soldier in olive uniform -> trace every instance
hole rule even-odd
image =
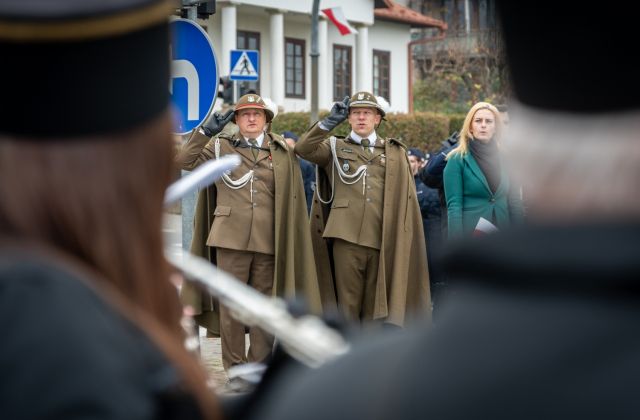
[[[295,229],[295,225],[307,221],[305,198],[299,166],[295,156],[282,137],[265,131],[265,127],[274,117],[258,94],[248,94],[240,98],[234,110],[222,115],[216,113],[183,147],[175,159],[183,168],[190,171],[205,161],[229,154],[239,154],[242,163],[216,183],[210,206],[214,208],[211,227],[205,245],[215,248],[215,259],[218,267],[265,294],[292,297],[301,291],[313,309],[319,310],[320,304],[309,233],[302,229]],[[219,306],[219,330],[222,342],[222,356],[225,369],[247,362],[263,362],[271,353],[274,338],[257,328],[250,328],[250,344],[247,357],[245,353],[245,326],[232,317],[228,308]],[[239,128],[237,133],[220,134],[226,124],[233,120]]]
[[[377,320],[402,327],[408,315],[429,312],[430,298],[424,235],[414,182],[406,155],[406,147],[396,139],[383,139],[375,131],[385,114],[374,96],[367,92],[359,92],[341,102],[335,104],[327,118],[312,127],[295,146],[296,153],[303,158],[315,163],[322,169],[317,185],[312,214],[312,232],[319,276],[325,297],[334,284],[338,306],[347,319],[365,321]],[[330,131],[347,118],[352,129],[347,139],[330,136]],[[329,258],[333,258],[333,273],[330,266]]]

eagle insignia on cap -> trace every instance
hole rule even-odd
[[[363,95],[362,93],[358,95],[357,99],[359,100],[363,100],[364,98],[364,93]]]
[[[250,96],[247,98],[248,102],[254,102],[255,100],[256,99],[252,96]]]

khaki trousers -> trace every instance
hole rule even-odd
[[[379,259],[379,250],[362,246],[336,238],[333,245],[333,255],[335,268],[336,290],[339,308],[347,319],[353,321],[372,321],[373,317]]]
[[[227,307],[220,305],[220,333],[223,365],[226,371],[232,366],[249,362],[264,362],[271,354],[273,348],[274,338],[259,328],[249,328],[249,345],[248,356],[245,347],[245,325],[239,322],[232,317]],[[222,248],[216,248],[217,258],[217,266],[262,293],[270,296],[272,291],[275,259],[273,255],[244,251],[239,251]]]

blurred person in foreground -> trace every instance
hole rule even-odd
[[[206,374],[193,355],[186,350],[180,320],[182,313],[174,285],[170,282],[171,270],[163,255],[161,227],[164,194],[172,173],[172,140],[167,85],[169,80],[168,19],[172,4],[164,1],[130,0],[115,2],[60,0],[46,5],[34,0],[14,0],[0,3],[0,51],[4,64],[0,69],[2,79],[7,81],[0,106],[0,330],[4,342],[0,348],[0,408],[5,419],[215,419],[219,408],[206,384]]]
[[[500,137],[502,128],[500,114],[494,106],[485,102],[478,102],[471,107],[464,120],[457,147],[448,153],[443,177],[448,219],[448,238],[457,238],[475,233],[482,218],[500,230],[522,221],[523,213],[519,192],[510,179],[507,162],[503,155],[500,145]]]
[[[640,172],[640,85],[631,82],[637,74],[635,67],[611,65],[636,47],[635,17],[616,8],[580,8],[581,19],[574,19],[577,2],[537,3],[498,1],[516,98],[510,105],[513,176],[523,181],[531,200],[527,226],[460,242],[446,259],[456,293],[451,295],[433,329],[418,328],[354,347],[351,354],[315,372],[283,374],[282,387],[259,409],[262,419],[482,419],[631,419],[640,417],[640,339],[637,333],[640,322],[640,258],[640,196],[636,190]],[[585,21],[601,22],[602,30],[594,31]],[[575,63],[591,62],[577,71]],[[538,31],[540,22],[544,22],[545,31]],[[598,60],[590,60],[598,50]]]

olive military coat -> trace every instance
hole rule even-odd
[[[266,133],[262,148],[268,148],[273,169],[275,188],[275,205],[273,211],[275,229],[273,241],[275,261],[273,294],[288,298],[303,298],[310,309],[318,314],[322,309],[310,235],[306,227],[308,220],[306,201],[299,164],[295,155],[281,136],[271,133]],[[215,184],[199,192],[194,217],[194,230],[190,251],[195,255],[201,256],[215,263],[215,248],[206,244],[215,245],[217,239],[210,236],[217,217],[227,217],[223,215],[216,215],[217,199],[217,190]],[[213,334],[219,334],[219,314],[217,301],[188,283],[182,287],[181,298],[183,304],[192,306],[196,312],[195,321]],[[197,146],[214,159],[214,139],[204,139],[202,134],[196,132],[189,141],[206,142],[204,148]],[[219,136],[221,142],[233,143],[238,137],[237,133],[224,132]],[[194,153],[185,149],[185,145],[181,154]],[[179,163],[185,156],[176,157]]]
[[[428,270],[421,215],[416,195],[415,185],[406,154],[406,146],[396,139],[380,139],[384,146],[385,167],[384,179],[379,263],[374,308],[374,319],[398,326],[403,326],[411,316],[430,317],[430,298]],[[331,238],[323,238],[332,207],[343,206],[354,201],[353,197],[335,196],[332,204],[324,205],[318,200],[318,193],[325,201],[331,194],[332,160],[318,171],[317,185],[312,207],[310,224],[322,297],[326,308],[337,304],[331,262]],[[296,145],[296,151],[305,149],[307,143],[319,143],[319,147],[326,148],[329,141],[328,132],[314,125]],[[354,220],[348,217],[339,217],[331,222],[331,231],[352,231]],[[354,146],[345,142],[345,138],[337,138],[337,151]],[[311,161],[317,160],[310,154],[298,152],[303,157]],[[341,182],[336,173],[335,183]]]

